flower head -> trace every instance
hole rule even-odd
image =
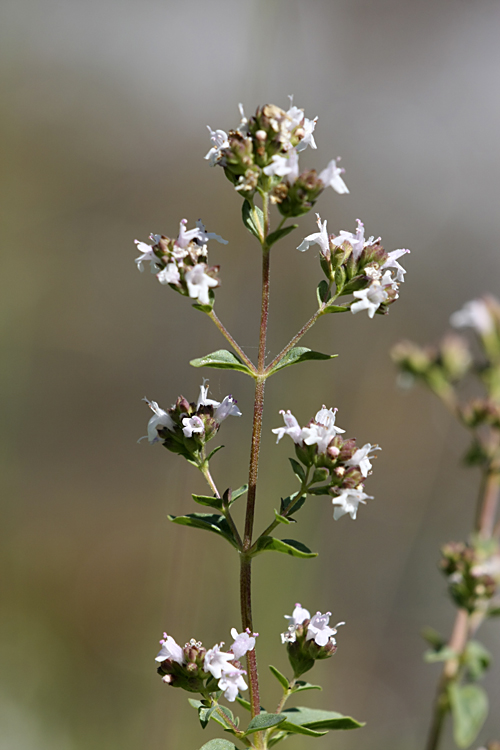
[[[373,499],[373,497],[369,496],[359,489],[349,489],[349,488],[342,491],[340,494],[333,497],[332,502],[335,507],[333,516],[335,521],[348,513],[354,521],[356,517],[359,503],[366,504],[366,499]]]

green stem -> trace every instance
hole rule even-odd
[[[208,317],[213,321],[216,326],[232,347],[255,376],[256,370],[254,365],[239,345],[227,330],[213,310],[209,313],[207,313]]]

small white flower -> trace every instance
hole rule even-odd
[[[214,414],[214,418],[219,424],[223,421],[229,416],[241,416],[242,414],[237,406],[237,402],[229,395],[224,398],[222,403],[219,404],[215,410]]]
[[[204,273],[208,265],[200,263],[190,268],[186,271],[185,278],[188,288],[190,298],[198,299],[199,303],[203,305],[208,305],[210,301],[209,298],[209,288],[218,287],[219,281]]]
[[[315,419],[310,425],[302,428],[302,436],[303,442],[307,445],[317,444],[318,453],[326,453],[330,443],[336,434],[346,432],[335,425],[335,417],[337,409],[333,410],[327,409],[323,406],[321,410],[317,412]]]
[[[334,509],[333,520],[337,520],[348,513],[354,521],[355,521],[359,503],[366,504],[366,499],[373,499],[373,497],[366,494],[361,490],[351,489],[346,489],[338,495],[333,497],[332,504],[339,506]]]
[[[354,260],[358,260],[365,246],[364,225],[358,218],[357,221],[357,229],[356,234],[342,230],[340,232],[338,237],[335,237],[332,241],[334,245],[341,246],[346,240],[352,247]],[[368,244],[372,244],[373,237],[371,238]]]
[[[183,650],[175,641],[172,637],[164,633],[164,638],[160,642],[162,647],[155,659],[156,661],[161,662],[165,661],[167,659],[174,661],[181,665],[185,662]]]
[[[357,449],[351,458],[345,462],[345,466],[351,467],[358,466],[363,477],[367,477],[372,465],[369,459],[374,457],[369,455],[371,451],[380,450],[382,449],[377,445],[372,446],[369,442],[361,448]]]
[[[245,115],[243,104],[239,102],[238,106],[240,114],[241,119],[240,124],[237,129],[240,134],[244,136],[248,135],[248,119]]]
[[[272,163],[263,169],[265,175],[272,176],[276,175],[282,177],[287,177],[288,184],[293,184],[299,176],[299,171],[298,154],[296,149],[292,148],[288,151],[286,156],[280,155],[274,155],[272,158]]]
[[[244,690],[248,687],[243,678],[243,676],[247,672],[244,670],[234,668],[230,671],[225,671],[219,680],[218,685],[219,689],[224,690],[224,697],[230,702],[234,702],[237,696],[239,691]]]
[[[399,249],[388,253],[388,260],[382,265],[381,270],[392,268],[396,268],[396,282],[404,282],[404,275],[407,271],[397,262],[397,258],[411,251],[407,249]]]
[[[227,244],[227,241],[215,233],[207,233],[204,224],[198,219],[196,228],[189,230],[186,229],[187,219],[183,219],[180,223],[180,228],[178,237],[175,242],[175,246],[184,250],[192,241],[204,246],[209,239],[215,239],[222,244]]]
[[[349,191],[341,175],[346,171],[342,168],[337,167],[337,159],[332,159],[324,170],[319,174],[319,178],[325,187],[331,186],[338,194],[347,194]]]
[[[206,652],[204,663],[204,670],[211,673],[215,679],[220,679],[223,672],[234,670],[234,665],[229,664],[234,658],[234,654],[220,651],[220,649],[223,643],[217,644]]]
[[[253,650],[255,647],[255,639],[258,634],[251,634],[249,629],[239,634],[236,628],[231,628],[231,636],[233,637],[234,641],[231,647],[235,659],[239,661],[247,652]]]
[[[479,299],[466,302],[462,309],[452,314],[450,318],[451,325],[458,328],[465,327],[471,327],[480,335],[488,335],[494,330],[494,322],[487,306],[483,300]]]
[[[317,645],[321,647],[327,645],[328,642],[335,644],[336,640],[334,637],[337,632],[337,628],[346,623],[342,622],[338,623],[334,628],[329,627],[330,612],[323,614],[317,612],[311,619],[307,631],[306,640],[314,640]]]
[[[203,434],[205,429],[203,421],[197,416],[190,417],[184,417],[182,420],[183,432],[186,437],[191,438],[194,433]]]
[[[164,285],[167,284],[174,284],[178,285],[180,280],[180,274],[177,265],[174,263],[170,263],[157,274],[157,278],[160,283]]]
[[[154,273],[158,270],[159,265],[159,258],[155,255],[153,247],[143,242],[136,240],[134,240],[138,250],[141,254],[135,261],[140,272],[143,272],[143,262],[150,262],[151,266],[151,272]]]
[[[209,381],[204,378],[203,383],[200,387],[200,394],[198,398],[197,405],[197,410],[202,406],[212,406],[217,407],[221,404],[219,402],[208,398],[207,396],[208,392],[208,385],[205,384]]]
[[[316,214],[319,232],[311,234],[305,238],[297,248],[299,251],[303,252],[307,250],[311,244],[317,244],[320,246],[320,250],[323,256],[328,258],[330,254],[329,245],[329,237],[327,231],[327,219],[322,223],[319,213]]]
[[[294,628],[298,625],[302,624],[305,620],[310,619],[310,614],[308,610],[302,607],[301,603],[296,603],[293,611],[291,616],[284,616],[289,622],[289,629]]]
[[[207,127],[210,133],[210,138],[212,146],[204,158],[209,161],[211,167],[215,166],[222,158],[221,150],[229,147],[229,143],[227,133],[220,129],[213,131],[207,124]]]
[[[138,442],[147,437],[150,444],[152,444],[160,440],[157,431],[157,427],[166,427],[168,430],[173,432],[175,429],[175,423],[167,412],[160,408],[157,402],[151,401],[144,397],[144,400],[155,414],[148,422],[147,432],[147,436],[141,437]]]
[[[351,304],[351,311],[353,314],[366,309],[370,318],[373,318],[376,311],[380,306],[384,302],[388,299],[388,294],[384,287],[390,286],[393,290],[398,287],[393,281],[389,271],[387,271],[379,282],[378,280],[373,281],[369,287],[363,290],[353,292],[353,296],[357,298],[359,301]]]
[[[318,118],[318,116],[311,120],[304,116],[304,111],[293,105],[293,95],[289,95],[290,107],[286,114],[287,114],[290,119],[289,128],[290,133],[300,126],[304,133],[303,137],[296,147],[297,152],[304,151],[309,145],[313,149],[317,149],[313,134]]]
[[[277,434],[277,443],[281,440],[284,435],[287,434],[291,437],[296,444],[302,445],[302,436],[301,438],[302,431],[300,426],[298,423],[296,418],[292,415],[290,410],[286,411],[280,409],[280,413],[283,417],[285,423],[285,427],[283,427],[272,429],[273,433]]]
[[[221,244],[228,244],[228,241],[224,239],[216,233],[208,232],[207,233],[204,225],[201,220],[197,220],[197,228],[199,232],[197,239],[201,244],[205,244],[209,239],[214,239]]]
[[[493,554],[482,562],[477,564],[472,567],[470,571],[473,577],[478,577],[487,575],[500,582],[500,554]]]

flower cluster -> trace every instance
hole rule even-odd
[[[144,399],[154,413],[153,417],[148,421],[147,434],[141,440],[147,437],[150,444],[161,441],[166,448],[175,453],[179,453],[190,460],[197,459],[203,447],[218,431],[221,423],[229,416],[242,416],[236,402],[231,395],[226,396],[221,403],[208,397],[208,387],[205,380],[200,388],[200,392],[197,402],[189,402],[182,396],[166,411],[159,407],[158,403]]]
[[[327,231],[327,221],[322,222],[321,217],[317,214],[318,231],[307,236],[300,244],[297,249],[303,252],[316,243],[320,249],[320,264],[330,284],[335,283],[335,297],[351,294],[358,300],[352,302],[348,308],[354,314],[366,309],[371,319],[376,312],[383,314],[387,312],[387,307],[398,298],[398,284],[404,281],[405,270],[397,260],[410,250],[400,249],[387,253],[380,243],[380,236],[377,240],[372,236],[365,240],[364,224],[358,220],[356,234],[342,230],[338,235],[333,234],[329,235]]]
[[[299,216],[308,212],[324,189],[329,186],[342,195],[349,192],[342,177],[344,170],[337,165],[338,160],[334,159],[318,175],[315,170],[299,171],[299,154],[309,146],[316,150],[314,132],[318,117],[309,120],[301,109],[297,108],[290,96],[290,106],[286,111],[273,104],[267,104],[257,110],[255,115],[249,119],[245,117],[242,105],[240,104],[241,122],[237,129],[226,132],[219,129],[214,131],[208,126],[212,146],[205,157],[211,166],[222,165],[228,178],[234,185],[236,190],[250,198],[258,188],[270,192],[271,200],[285,217]]]
[[[440,566],[448,581],[450,595],[457,605],[471,613],[479,611],[485,614],[491,614],[493,610],[498,613],[500,603],[500,548],[496,540],[486,542],[478,539],[471,543],[455,542],[446,544],[442,550],[443,557]]]
[[[248,630],[240,633],[233,627],[231,633],[234,641],[228,652],[222,651],[223,642],[207,650],[198,642],[193,639],[182,648],[166,632],[160,642],[161,648],[155,659],[160,664],[158,671],[165,683],[175,687],[180,687],[190,692],[199,692],[205,695],[221,690],[228,701],[234,702],[239,691],[248,689],[243,676],[247,672],[242,668],[239,660],[248,652],[255,648],[255,639],[259,635]]]
[[[296,678],[313,667],[314,661],[331,657],[337,650],[335,635],[338,627],[346,623],[340,622],[333,628],[329,626],[330,612],[322,614],[318,611],[312,618],[308,609],[303,608],[300,603],[296,603],[295,607],[291,616],[284,615],[288,622],[288,628],[281,636],[282,643],[287,645],[287,652]]]
[[[187,220],[183,219],[180,223],[180,229],[178,237],[173,241],[164,235],[150,234],[151,245],[135,240],[137,247],[141,254],[135,261],[139,270],[143,272],[143,264],[149,261],[152,273],[156,273],[159,283],[169,286],[183,295],[196,300],[200,305],[212,307],[214,297],[212,289],[221,284],[217,276],[218,266],[207,266],[208,250],[207,243],[209,239],[216,239],[219,243],[227,244],[226,240],[214,233],[206,232],[204,225],[199,220],[195,229],[186,230]]]
[[[314,469],[311,481],[307,481],[304,469],[297,473],[303,477],[304,490],[313,495],[328,494],[333,496],[334,516],[335,521],[347,513],[355,520],[359,504],[366,504],[366,500],[373,498],[364,493],[364,481],[371,472],[372,451],[380,450],[379,446],[368,443],[358,449],[355,439],[343,439],[340,434],[346,432],[335,424],[337,409],[327,409],[324,405],[306,427],[300,427],[297,420],[290,411],[280,411],[286,425],[272,430],[277,436],[277,443],[286,433],[294,441],[297,458],[307,468],[309,477],[310,470]],[[328,482],[319,486],[310,486],[324,481]]]

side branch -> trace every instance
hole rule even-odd
[[[219,330],[242,360],[253,373],[256,373],[256,368],[252,362],[228,331],[213,310],[206,314],[214,323]]]

